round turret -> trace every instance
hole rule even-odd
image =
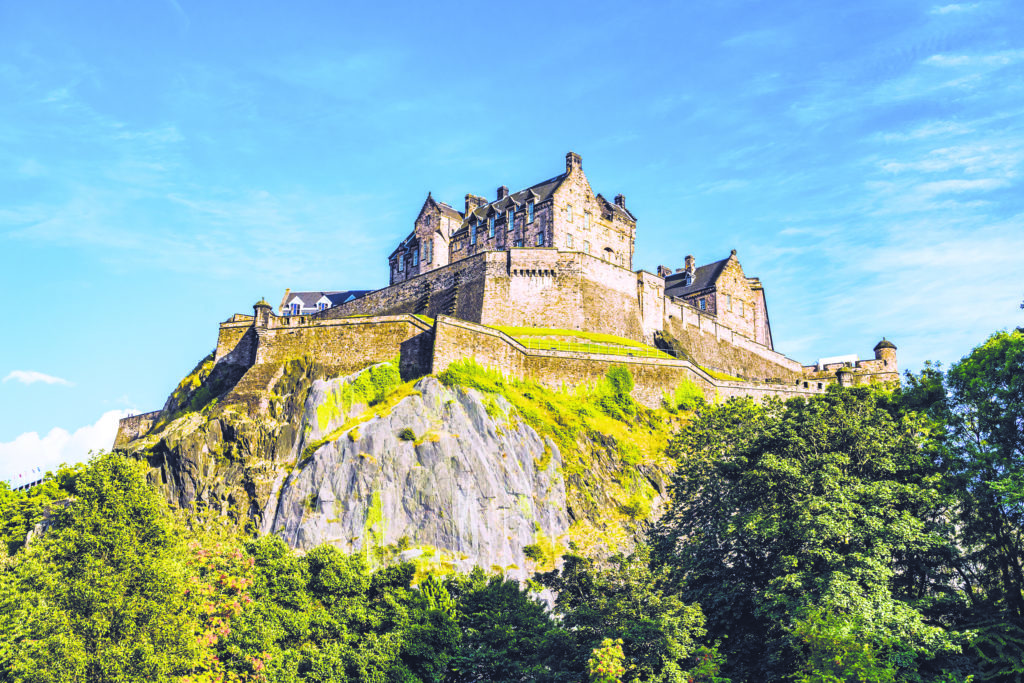
[[[874,347],[875,359],[885,361],[886,368],[890,368],[890,371],[895,372],[897,359],[896,354],[897,347],[890,341],[884,338]]]
[[[853,385],[854,375],[853,371],[848,366],[844,366],[839,368],[836,372],[837,379],[840,386],[848,387]]]
[[[254,324],[258,327],[266,327],[268,326],[272,310],[272,306],[263,298],[253,306],[254,312]]]

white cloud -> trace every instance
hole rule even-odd
[[[933,55],[924,60],[925,64],[941,67],[982,66],[989,66],[994,67],[1005,66],[1020,61],[1024,56],[1024,51],[1014,50],[985,55],[951,55],[939,54]]]
[[[933,14],[945,14],[970,11],[977,8],[979,3],[955,3],[942,6],[933,7],[930,11]]]
[[[35,468],[40,468],[43,472],[54,469],[61,463],[72,464],[86,460],[90,451],[108,450],[112,447],[120,419],[136,412],[129,410],[114,410],[104,413],[93,425],[87,425],[71,432],[59,427],[52,428],[44,437],[35,432],[25,432],[9,442],[0,442],[0,480],[8,481],[16,487],[19,473],[26,473]]]
[[[12,380],[28,385],[41,382],[47,384],[57,384],[67,386],[72,386],[72,383],[65,379],[58,377],[35,371],[17,370],[12,370],[2,381],[5,383]]]

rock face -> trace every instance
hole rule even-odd
[[[562,462],[556,445],[510,414],[511,406],[498,396],[488,407],[476,391],[445,387],[430,376],[415,383],[415,392],[399,402],[386,414],[345,429],[354,411],[323,421],[317,413],[350,377],[315,382],[306,400],[297,452],[312,451],[278,483],[263,516],[263,532],[279,534],[291,545],[305,550],[328,541],[351,553],[389,545],[400,549],[404,558],[427,557],[440,564],[466,570],[476,564],[525,576],[522,547],[535,543],[539,537],[559,538],[569,530],[565,485],[559,471]]]
[[[553,565],[570,541],[591,555],[628,548],[647,521],[659,515],[671,466],[662,455],[670,429],[660,416],[639,412],[631,419],[610,417],[571,392],[558,394],[538,387],[513,391],[464,388],[449,378],[446,385],[430,375],[403,384],[396,366],[384,362],[344,376],[305,357],[226,373],[207,358],[180,384],[145,435],[119,440],[118,450],[149,464],[148,480],[175,506],[216,509],[255,531],[280,535],[293,547],[305,550],[327,542],[347,552],[364,552],[372,565],[405,558],[430,571],[467,570],[477,565],[520,578]],[[530,561],[523,550],[532,545]]]

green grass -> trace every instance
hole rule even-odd
[[[542,350],[557,350],[587,353],[603,353],[613,355],[648,357],[672,359],[673,357],[655,348],[634,340],[609,334],[554,328],[517,327],[509,326],[491,326],[513,338],[527,348]],[[537,339],[533,337],[570,337],[573,341],[543,338]]]

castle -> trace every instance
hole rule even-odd
[[[306,355],[337,371],[351,371],[398,356],[405,377],[438,372],[463,357],[556,387],[598,381],[612,364],[625,364],[634,374],[636,399],[654,406],[684,380],[696,383],[709,398],[811,395],[825,390],[829,383],[851,384],[899,381],[895,345],[884,339],[876,345],[871,360],[842,355],[806,366],[775,351],[764,290],[759,278],[746,276],[734,250],[726,257],[698,267],[690,255],[679,269],[632,270],[637,221],[621,193],[611,201],[591,190],[579,154],[567,153],[564,173],[515,193],[501,186],[492,201],[467,193],[462,212],[428,194],[410,232],[388,257],[390,286],[374,291],[286,292],[275,315],[269,302],[256,303],[253,315],[237,314],[221,325],[214,361],[250,369]]]

